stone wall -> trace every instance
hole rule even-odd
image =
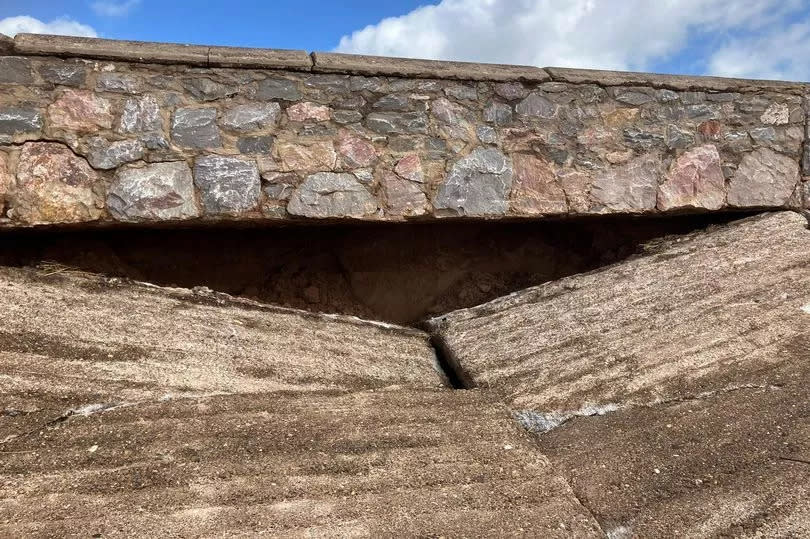
[[[795,208],[810,204],[810,183],[802,181],[802,167],[810,169],[810,156],[802,156],[807,125],[802,84],[372,58],[330,54],[150,44],[21,35],[0,48],[0,125],[0,206],[4,226],[86,222],[156,222],[229,219],[301,221],[324,219],[390,220],[446,218],[517,218],[588,214],[711,211],[733,208]]]

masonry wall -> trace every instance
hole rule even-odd
[[[227,219],[299,221],[327,219],[391,220],[453,218],[515,218],[616,213],[704,212],[740,208],[795,208],[810,205],[810,183],[801,180],[806,124],[805,86],[800,84],[369,58],[299,52],[141,44],[22,35],[6,43],[0,64],[0,207],[5,227],[80,222],[127,222],[150,223]]]

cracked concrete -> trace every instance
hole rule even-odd
[[[498,359],[494,377],[474,370],[465,374],[479,389],[454,392],[442,384],[427,333],[388,324],[279,308],[204,289],[186,290],[98,277],[64,268],[42,270],[1,268],[0,390],[9,397],[0,416],[0,530],[11,535],[50,536],[73,532],[111,536],[169,534],[256,534],[330,536],[541,536],[545,537],[750,536],[804,536],[810,532],[810,356],[806,345],[810,321],[800,312],[808,297],[807,231],[793,214],[777,214],[737,222],[723,228],[663,242],[636,259],[561,281],[560,295],[518,294],[464,313],[451,313],[438,327],[462,368],[471,365],[453,325],[470,320],[485,339],[470,346],[475,353],[488,350],[492,316],[542,306],[543,315],[523,319],[538,323],[557,316],[554,301],[579,294],[601,307],[600,322],[641,334],[618,313],[608,313],[595,285],[620,289],[647,324],[656,323],[655,292],[678,296],[687,281],[688,301],[668,305],[686,311],[666,319],[688,325],[682,330],[666,324],[668,337],[695,334],[690,321],[727,308],[733,315],[712,321],[711,353],[716,361],[724,347],[755,340],[759,349],[715,364],[700,361],[701,346],[681,346],[689,354],[646,361],[637,347],[633,375],[619,378],[596,351],[583,352],[576,341],[567,341],[581,361],[591,361],[585,374],[553,387],[562,397],[542,408],[516,408],[549,389],[503,373],[527,355]],[[630,294],[649,271],[663,282],[644,285],[646,302]],[[668,360],[667,376],[651,390],[648,374]]]
[[[537,411],[578,410],[590,403],[612,403],[620,407],[632,403],[666,402],[734,386],[782,385],[789,381],[791,365],[807,360],[807,344],[810,340],[810,319],[800,310],[810,299],[810,238],[806,219],[797,213],[785,212],[756,216],[712,229],[657,241],[636,257],[594,271],[565,278],[521,291],[476,307],[459,310],[429,320],[428,327],[443,339],[458,365],[477,386],[502,392],[512,409]]]

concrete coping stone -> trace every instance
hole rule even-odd
[[[312,54],[314,60],[313,71],[324,73],[345,73],[361,75],[379,75],[408,77],[492,81],[513,81],[544,82],[552,80],[544,69],[530,66],[510,65],[400,58],[318,52]]]
[[[722,92],[732,91],[745,92],[768,90],[783,91],[802,91],[806,90],[806,84],[796,82],[731,78],[647,73],[553,67],[544,68],[554,81],[582,84],[590,83],[602,86],[612,86],[635,85],[687,91],[692,90],[702,90]]]
[[[75,57],[136,62],[143,63],[176,64],[210,67],[238,67],[284,69],[310,71],[312,60],[305,51],[265,49],[241,48],[114,40],[91,38],[33,34],[18,34],[14,39],[13,53],[20,55]]]
[[[799,82],[743,79],[549,67],[544,68],[528,66],[385,57],[323,52],[308,53],[302,50],[269,49],[176,44],[23,33],[12,39],[0,33],[0,54],[5,55],[72,57],[145,63],[178,64],[208,67],[275,69],[364,75],[487,81],[513,81],[536,82],[556,81],[577,84],[596,84],[602,86],[638,85],[679,90],[734,91],[741,92],[774,91],[794,93],[803,93],[807,88],[806,84]]]
[[[13,39],[3,34],[0,34],[0,54],[8,54],[13,53],[14,43]]]

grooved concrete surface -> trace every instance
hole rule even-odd
[[[555,537],[600,535],[598,525],[577,501],[564,478],[553,469],[496,398],[475,392],[454,392],[442,386],[425,333],[341,316],[323,316],[266,306],[204,291],[163,288],[75,274],[61,269],[38,270],[0,269],[0,396],[0,535],[13,537],[100,536],[250,536],[257,534],[288,537],[507,536],[522,534]]]
[[[500,537],[520,535],[551,537],[599,537],[599,527],[572,494],[569,486],[510,419],[504,407],[482,393],[393,389],[342,394],[321,392],[235,395],[148,402],[88,416],[76,416],[0,446],[5,453],[0,461],[0,527],[6,536],[54,536],[75,535],[191,537],[206,536],[340,537],[465,536]]]
[[[47,414],[92,402],[131,402],[171,395],[197,395],[221,392],[258,393],[279,391],[367,389],[395,385],[405,387],[432,388],[442,385],[427,334],[414,330],[342,316],[321,315],[268,306],[204,290],[165,288],[78,274],[58,268],[30,269],[1,268],[0,277],[0,370],[4,375],[0,383],[5,394],[4,407],[25,410],[29,404],[35,409],[47,408]]]
[[[783,386],[752,387],[714,393],[706,396],[647,407],[630,407],[600,416],[578,417],[540,436],[539,448],[568,479],[581,501],[596,516],[604,531],[619,537],[810,537],[810,363],[807,348],[794,364],[790,376]]]
[[[664,239],[633,260],[531,289],[429,322],[480,389],[456,392],[440,385],[426,333],[344,317],[317,315],[267,306],[201,290],[169,289],[78,274],[62,269],[0,269],[0,396],[0,535],[44,537],[74,535],[121,536],[442,537],[804,537],[810,535],[810,236],[803,216],[786,212],[759,216],[683,237]]]
[[[448,314],[431,322],[473,382],[507,398],[519,423],[538,436],[538,447],[569,480],[579,500],[590,510],[608,537],[806,537],[810,535],[810,291],[810,235],[805,218],[798,214],[780,213],[750,218],[705,232],[661,241],[636,259],[526,290],[478,307]]]
[[[502,391],[513,408],[553,412],[578,411],[589,405],[606,406],[649,403],[682,398],[730,386],[786,383],[795,365],[810,360],[810,235],[805,217],[797,213],[783,212],[745,219],[704,232],[673,238],[648,246],[647,254],[603,269],[550,282],[470,309],[456,311],[430,320],[430,325],[441,335],[461,367],[477,385]]]

